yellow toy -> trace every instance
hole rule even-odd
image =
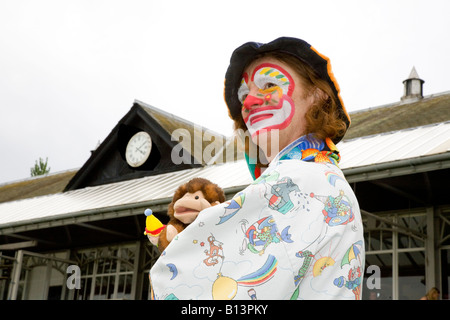
[[[159,235],[160,237],[161,232],[165,229],[166,225],[162,224],[160,220],[156,217],[153,214],[152,210],[150,209],[146,209],[144,213],[145,213],[146,217],[146,225],[144,235],[148,235],[147,236],[152,244],[156,246],[158,245]]]

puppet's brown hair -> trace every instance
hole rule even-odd
[[[223,202],[225,201],[225,195],[222,189],[216,184],[206,179],[202,178],[194,178],[179,187],[175,192],[171,202],[168,207],[168,214],[173,216],[173,207],[176,201],[188,192],[193,193],[200,190],[203,194],[208,202],[212,203],[216,201]]]

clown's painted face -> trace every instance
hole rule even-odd
[[[242,112],[243,118],[252,136],[259,134],[261,130],[282,129],[289,125],[295,112],[294,104],[291,97],[295,85],[291,76],[280,65],[269,63],[263,63],[255,67],[249,81],[248,73],[244,73],[238,93],[238,97],[243,105]],[[254,92],[250,93],[251,82],[256,87]]]
[[[305,113],[311,103],[307,97],[300,78],[293,69],[283,62],[271,57],[267,57],[254,60],[245,70],[238,92],[238,97],[242,104],[242,109],[241,113],[244,121],[254,142],[264,149],[264,145],[261,145],[260,136],[269,133],[268,138],[272,137],[275,130],[279,139],[279,144],[280,150],[288,144],[303,134],[305,123]]]

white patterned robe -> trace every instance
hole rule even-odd
[[[333,162],[318,162],[302,160],[295,156],[293,146],[302,151],[305,140],[300,139],[281,152],[259,178],[229,201],[202,211],[194,222],[190,225],[173,240],[150,270],[153,299],[325,299],[361,299],[364,262],[364,249],[363,228],[357,199],[341,171]]]

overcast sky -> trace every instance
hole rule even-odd
[[[331,59],[333,70],[340,86],[344,102],[349,112],[399,101],[403,91],[402,81],[407,78],[413,66],[424,81],[424,95],[450,91],[450,55],[450,0],[440,0],[313,1],[291,0],[270,1],[224,0],[187,1],[113,0],[0,0],[0,183],[30,177],[30,169],[39,157],[48,158],[52,173],[81,167],[99,142],[103,141],[116,124],[129,110],[136,99],[182,117],[226,135],[231,135],[232,127],[223,98],[223,82],[230,55],[236,47],[247,41],[268,42],[279,36],[301,37]]]

